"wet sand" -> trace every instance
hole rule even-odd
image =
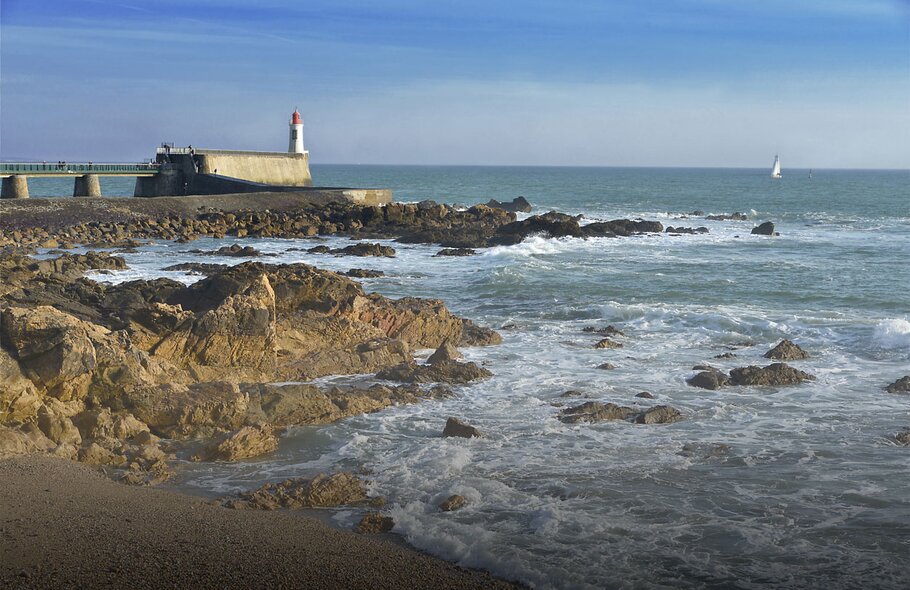
[[[515,588],[487,574],[464,569],[380,538],[339,531],[303,514],[287,511],[272,512],[232,510],[209,504],[205,500],[160,489],[131,487],[113,481],[91,468],[65,460],[36,455],[0,460],[0,588],[350,588]]]

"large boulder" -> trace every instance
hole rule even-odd
[[[662,405],[658,405],[644,411],[635,416],[634,421],[637,424],[667,424],[679,421],[683,418],[680,411],[670,406]]]
[[[356,531],[362,534],[378,534],[391,531],[394,527],[394,522],[393,517],[385,516],[378,512],[368,512],[361,520],[357,526]]]
[[[98,326],[85,322],[49,306],[40,306],[34,309],[8,308],[0,312],[0,334],[4,346],[12,352],[22,371],[41,391],[65,401],[83,398],[86,394],[96,366],[96,353],[93,341],[105,339],[109,332]]]
[[[802,348],[790,340],[784,339],[778,344],[763,355],[765,358],[779,360],[801,360],[810,357]]]
[[[567,237],[580,237],[584,235],[579,224],[579,217],[567,215],[553,211],[544,214],[533,216],[521,221],[516,221],[499,227],[496,232],[496,236],[489,241],[493,245],[509,245],[519,243],[527,237],[533,235],[544,235],[552,238]]]
[[[266,274],[260,274],[239,288],[237,292],[224,298],[217,307],[203,312],[187,320],[166,336],[151,351],[157,356],[163,356],[178,365],[191,369],[201,379],[215,379],[224,375],[226,368],[230,374],[248,376],[272,376],[277,366],[276,297]]]
[[[49,398],[39,410],[37,416],[37,426],[46,437],[57,444],[71,444],[77,446],[82,443],[82,437],[79,430],[74,424],[69,415],[71,410],[67,405],[53,398]]]
[[[766,235],[770,236],[774,235],[775,227],[773,223],[769,221],[762,223],[751,230],[751,234],[756,235]]]
[[[278,447],[278,439],[272,426],[265,424],[261,424],[253,426],[247,426],[223,436],[207,445],[193,457],[194,460],[213,461],[235,461],[255,457],[275,451]]]
[[[687,384],[691,386],[712,390],[716,390],[726,385],[730,384],[730,378],[724,373],[715,369],[702,371],[686,380]]]
[[[814,376],[794,368],[784,363],[774,363],[765,367],[752,366],[737,368],[730,371],[730,380],[734,385],[747,386],[782,386],[799,384],[805,381],[815,380]]]
[[[0,424],[18,424],[34,419],[42,403],[43,396],[39,393],[35,385],[22,371],[18,363],[5,348],[0,347],[0,390]]]

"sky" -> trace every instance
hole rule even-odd
[[[298,106],[305,121],[305,141],[312,163],[767,167],[778,152],[786,168],[910,168],[910,0],[380,0],[0,0],[0,159],[135,161],[150,158],[161,141],[212,148],[285,151],[290,113]]]

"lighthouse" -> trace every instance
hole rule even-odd
[[[301,154],[305,153],[303,139],[303,122],[299,113],[295,107],[289,125],[289,142],[288,153]]]

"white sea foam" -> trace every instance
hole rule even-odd
[[[874,330],[872,338],[877,345],[885,349],[910,350],[910,321],[903,319],[887,319],[878,323]]]

